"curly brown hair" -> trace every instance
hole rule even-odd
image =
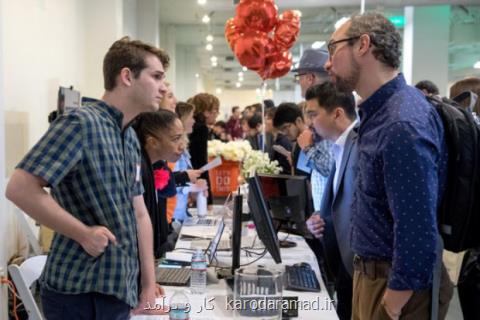
[[[146,67],[145,58],[149,55],[153,55],[157,57],[163,65],[164,69],[168,68],[170,61],[168,54],[163,50],[138,40],[132,40],[128,37],[124,37],[114,42],[105,56],[103,62],[104,86],[105,90],[110,91],[116,87],[116,78],[120,73],[123,68],[129,68],[133,73],[136,79],[140,75],[141,71]]]
[[[368,12],[366,13],[353,15],[350,19],[351,24],[346,34],[347,37],[357,37],[366,34],[370,37],[370,40],[373,47],[372,53],[376,59],[386,65],[396,69],[400,66],[400,62],[401,52],[400,48],[401,44],[401,38],[400,34],[393,24],[384,16],[377,12]],[[351,46],[353,39],[348,42]]]
[[[200,93],[189,99],[188,98],[187,103],[192,103],[195,107],[194,116],[196,121],[204,122],[205,120],[204,112],[206,111],[219,110],[220,104],[219,99],[215,96],[211,94],[207,93]]]

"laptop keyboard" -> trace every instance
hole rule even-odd
[[[190,268],[181,267],[183,268],[156,268],[156,282],[162,285],[171,286],[186,286],[189,284],[190,274]]]

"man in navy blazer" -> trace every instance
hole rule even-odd
[[[312,121],[314,127],[319,135],[334,142],[333,150],[335,162],[328,178],[321,205],[320,212],[316,212],[308,219],[307,224],[308,229],[316,238],[321,239],[324,248],[328,270],[335,276],[335,289],[337,293],[337,313],[340,319],[351,319],[352,301],[353,253],[350,247],[350,226],[351,208],[354,192],[353,188],[356,174],[355,169],[357,159],[356,140],[357,135],[354,129],[356,122],[355,101],[353,95],[339,92],[330,81],[322,84],[314,86],[307,90],[306,96],[307,104],[307,115]]]

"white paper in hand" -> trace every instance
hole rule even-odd
[[[290,151],[286,150],[283,146],[276,144],[271,147],[277,152],[281,154],[286,157],[289,157],[291,153]]]
[[[204,172],[205,171],[207,171],[221,165],[222,164],[222,160],[220,156],[219,156],[214,159],[199,169],[200,170]]]

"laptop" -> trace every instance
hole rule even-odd
[[[156,270],[156,282],[162,285],[173,286],[188,286],[190,278],[190,267],[157,267]],[[209,266],[213,262],[225,227],[223,219],[221,219],[218,225],[217,231],[215,235],[210,242],[210,243],[204,252],[208,260]]]
[[[196,216],[194,217],[190,217],[186,219],[183,223],[183,226],[217,226],[220,220],[218,216],[216,217],[200,217]],[[225,201],[219,216],[224,216],[228,210],[228,206],[231,201],[231,197],[232,193],[231,194],[230,192]]]

